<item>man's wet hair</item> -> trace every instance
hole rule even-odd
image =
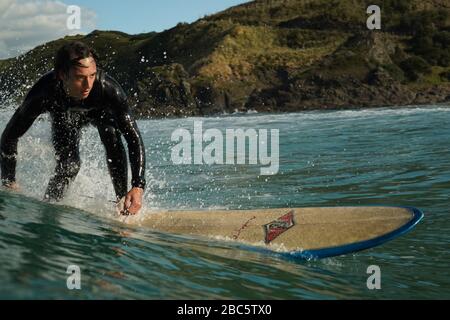
[[[90,48],[89,46],[84,43],[80,41],[72,41],[62,46],[57,52],[54,62],[54,69],[57,73],[61,72],[67,75],[72,67],[83,66],[80,62],[80,60],[91,57],[97,62],[98,61],[98,57],[94,49]]]

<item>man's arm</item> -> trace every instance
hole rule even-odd
[[[141,135],[135,120],[132,115],[124,92],[120,85],[112,78],[106,75],[106,79],[105,92],[115,116],[118,128],[124,136],[128,145],[129,157],[132,174],[131,186],[144,189],[146,184],[145,177],[145,150]]]
[[[34,121],[43,111],[43,99],[36,84],[27,95],[23,103],[16,111],[8,123],[2,134],[0,142],[0,151],[1,173],[2,185],[7,186],[11,186],[15,184],[17,148],[18,139],[30,128]]]
[[[144,190],[146,182],[145,179],[145,151],[142,139],[136,123],[129,113],[122,113],[117,118],[119,125],[121,131],[125,137],[128,146],[131,169],[132,172],[131,189],[126,195],[124,205],[127,213],[132,214],[137,214],[142,206]]]
[[[132,187],[135,187],[144,189],[146,184],[145,177],[145,150],[141,136],[135,120],[133,118],[129,112],[121,112],[116,118],[120,130],[124,136],[128,146],[130,163],[132,174],[132,178],[131,183]]]
[[[125,197],[125,207],[130,214],[135,214],[141,209],[143,193],[146,184],[145,177],[145,166],[146,162],[145,157],[145,150],[141,135],[136,123],[132,115],[127,102],[126,96],[120,85],[113,79],[107,76],[106,78],[105,92],[115,116],[116,121],[118,128],[124,136],[128,146],[130,164],[132,173],[132,177],[131,184],[132,188]]]

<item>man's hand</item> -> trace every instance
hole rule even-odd
[[[134,187],[128,192],[128,193],[125,198],[124,207],[125,205],[125,210],[130,214],[134,215],[138,213],[142,206],[142,199],[144,191],[142,188]]]

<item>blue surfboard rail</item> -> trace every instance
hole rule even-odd
[[[371,248],[377,246],[394,239],[406,233],[412,229],[421,221],[424,216],[423,212],[415,207],[395,206],[397,208],[403,208],[409,210],[413,215],[412,219],[407,223],[401,227],[391,232],[372,239],[348,244],[334,247],[319,249],[298,251],[282,252],[277,252],[266,248],[242,246],[253,251],[274,255],[291,260],[306,260],[319,259],[352,253]],[[393,206],[384,206],[387,207],[395,207]]]

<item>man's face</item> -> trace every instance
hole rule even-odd
[[[97,69],[95,60],[91,57],[89,57],[79,61],[82,66],[76,66],[71,68],[68,75],[62,75],[63,84],[67,94],[71,97],[77,99],[84,99],[88,97],[90,92],[92,89],[96,76]]]

